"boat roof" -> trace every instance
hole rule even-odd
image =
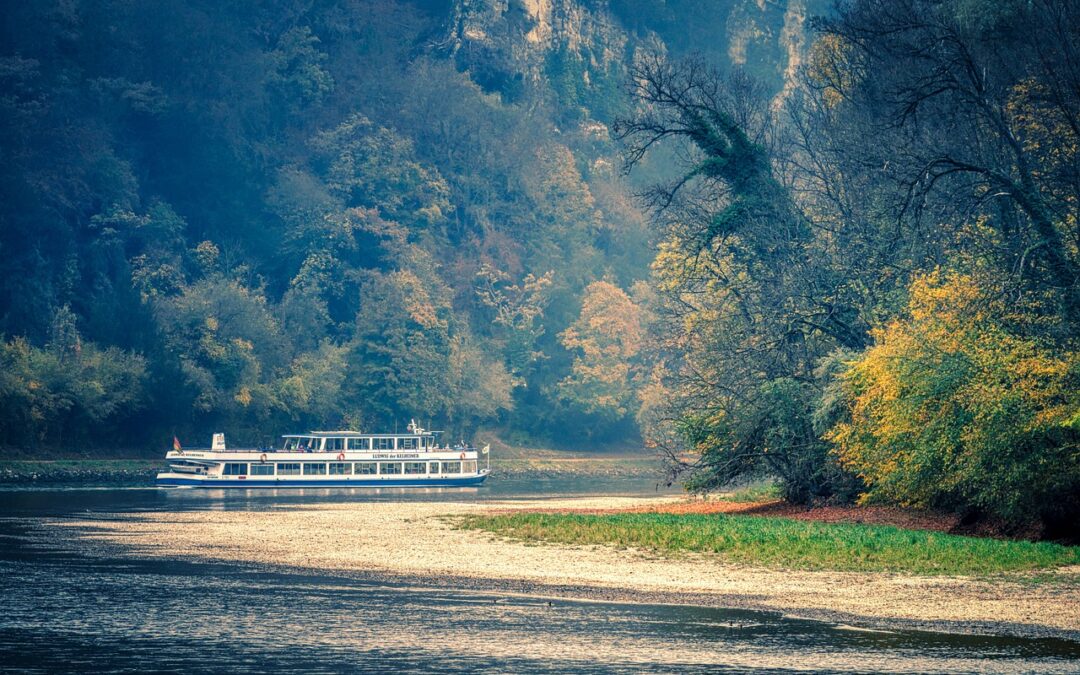
[[[364,437],[368,438],[377,437],[410,437],[434,435],[444,433],[441,431],[435,431],[423,430],[419,432],[391,433],[364,433],[346,430],[339,431],[312,431],[301,434],[286,434],[281,437],[286,438],[301,438],[324,437]]]

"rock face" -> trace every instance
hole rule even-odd
[[[509,94],[522,84],[539,82],[561,53],[588,65],[580,73],[585,83],[589,83],[591,73],[606,72],[625,59],[629,35],[604,6],[589,7],[581,0],[457,0],[451,15],[446,45],[460,66],[469,70],[482,86]]]
[[[664,3],[647,0],[455,0],[441,46],[485,88],[514,99],[545,78],[552,82],[557,94],[574,106],[591,99],[625,78],[626,66],[638,48],[658,48],[677,54],[701,52],[721,66],[742,66],[773,85],[779,93],[788,87],[807,45],[807,17],[825,11],[828,0],[670,0]]]

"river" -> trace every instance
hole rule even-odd
[[[505,479],[475,490],[380,490],[228,491],[125,489],[0,490],[0,670],[7,672],[129,672],[133,671],[238,672],[537,672],[617,673],[632,672],[1080,672],[1080,644],[1063,640],[967,636],[907,630],[881,631],[782,616],[776,613],[683,606],[609,603],[481,592],[439,585],[437,578],[416,587],[376,583],[315,570],[266,570],[243,565],[117,556],[73,538],[45,547],[36,533],[47,518],[100,519],[114,513],[216,509],[257,510],[297,504],[408,500],[454,501],[596,494],[654,494],[655,486],[646,480],[576,479],[537,481]]]

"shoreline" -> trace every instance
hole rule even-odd
[[[105,550],[130,556],[244,564],[280,571],[319,572],[359,580],[439,588],[593,601],[688,605],[762,611],[877,630],[907,630],[1080,641],[1080,569],[1053,570],[991,578],[905,576],[900,574],[778,570],[735,565],[702,555],[662,556],[651,552],[598,546],[536,545],[502,539],[488,534],[455,529],[448,521],[456,515],[536,508],[621,508],[672,503],[672,497],[585,497],[581,498],[497,500],[486,502],[374,502],[278,508],[262,511],[202,511],[119,514],[85,519],[44,519],[38,523],[46,536],[74,538],[94,554]]]
[[[157,472],[167,469],[166,459],[62,459],[40,460],[0,460],[0,487],[22,486],[127,487],[138,485],[153,487]],[[621,455],[605,457],[545,457],[541,459],[509,458],[492,460],[492,477],[523,479],[546,479],[575,477],[616,478],[654,478],[659,474],[652,459]]]
[[[885,633],[898,632],[929,632],[942,634],[1041,640],[1058,640],[1075,643],[1080,650],[1080,630],[1056,629],[1047,626],[989,620],[927,620],[910,617],[882,617],[844,612],[826,608],[781,608],[754,600],[755,596],[704,592],[685,592],[637,589],[629,587],[550,584],[521,579],[508,579],[473,576],[443,577],[439,583],[433,583],[427,577],[352,570],[334,570],[332,574],[352,581],[426,590],[459,591],[474,593],[583,603],[636,604],[698,607],[766,613],[789,619],[820,622]],[[267,569],[279,573],[310,574],[318,569],[267,564]],[[203,559],[199,562],[221,563],[220,559]]]

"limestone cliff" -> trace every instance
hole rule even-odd
[[[826,0],[528,0],[454,0],[441,46],[485,88],[513,98],[547,78],[563,104],[593,109],[625,76],[625,66],[635,50],[647,44],[677,53],[701,52],[721,66],[742,66],[770,83],[779,92],[787,87],[806,47],[807,17],[827,10]]]
[[[541,80],[553,60],[565,55],[584,64],[580,74],[586,84],[599,72],[605,72],[624,61],[629,35],[604,6],[591,6],[581,0],[457,0],[452,11],[444,45],[462,67],[470,70],[477,81],[489,88],[511,93],[523,83],[535,84]]]

